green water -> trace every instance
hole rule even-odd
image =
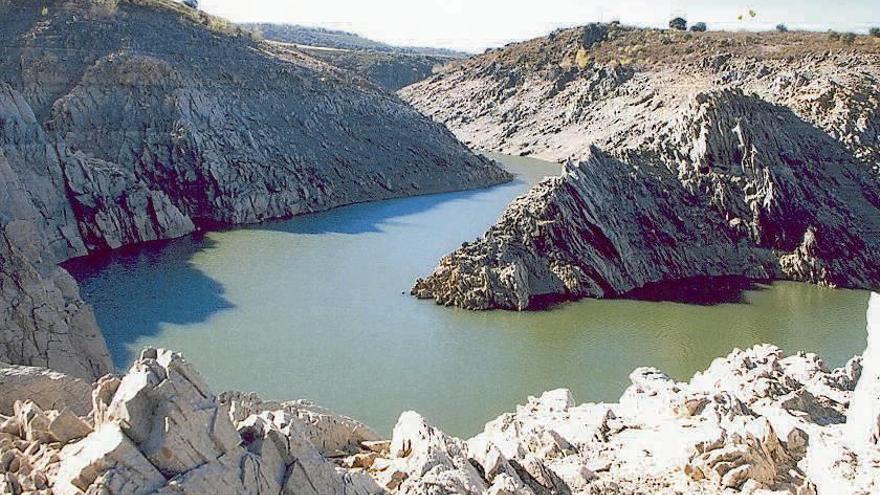
[[[287,221],[153,244],[73,262],[68,266],[83,285],[83,296],[94,305],[117,365],[125,368],[141,348],[148,345],[177,349],[198,366],[215,390],[235,389],[255,391],[270,399],[306,398],[362,420],[387,434],[402,410],[416,409],[450,434],[473,435],[486,422],[532,395],[557,387],[570,387],[579,401],[614,401],[628,384],[627,375],[637,366],[655,366],[682,380],[734,348],[770,341],[791,352],[802,350],[818,352],[835,367],[863,349],[867,292],[828,289],[793,283],[762,284],[738,296],[735,303],[701,306],[677,303],[616,300],[575,302],[543,313],[473,312],[438,307],[403,294],[417,277],[429,272],[441,256],[486,230],[509,201],[544,176],[557,174],[560,166],[529,159],[504,157],[505,164],[520,176],[516,182],[491,189],[357,205]]]

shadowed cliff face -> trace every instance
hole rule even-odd
[[[567,160],[566,174],[542,183],[514,202],[485,236],[444,258],[432,275],[416,283],[412,294],[444,304],[476,309],[530,309],[568,298],[620,296],[648,285],[691,278],[736,276],[783,279],[859,288],[880,287],[880,184],[877,140],[880,67],[875,49],[862,43],[850,53],[811,54],[819,35],[801,35],[791,38],[763,35],[766,46],[730,33],[712,34],[702,42],[679,35],[595,25],[481,56],[403,91],[405,98],[448,125],[461,138],[487,148]],[[651,60],[652,50],[663,51],[671,42],[690,46],[679,55],[697,59],[684,64],[675,58]],[[585,64],[562,70],[558,65],[573,42]],[[620,53],[642,53],[642,60],[625,64],[598,60],[616,50]],[[436,107],[435,100],[461,105],[455,114]],[[778,50],[805,51],[806,61],[780,55]],[[650,46],[652,36],[667,36],[666,42]],[[717,54],[722,46],[736,53]]]
[[[19,0],[0,4],[0,211],[0,233],[26,269],[46,285],[55,277],[55,264],[69,258],[139,242],[179,237],[204,226],[249,223],[327,209],[355,202],[480,187],[507,181],[511,177],[489,160],[474,155],[446,130],[396,98],[355,77],[300,53],[253,41],[247,34],[223,21],[163,0],[42,2]],[[28,334],[52,331],[34,314],[7,348],[40,349],[33,352],[7,352],[0,360],[54,366],[56,361],[44,357],[53,340]],[[3,301],[15,309],[22,290],[6,284]],[[98,335],[92,317],[80,323],[81,335]],[[16,279],[12,265],[3,264],[2,273]],[[65,294],[73,304],[80,305],[74,291]],[[20,339],[34,339],[34,346],[22,346]],[[8,314],[0,323],[7,327]]]

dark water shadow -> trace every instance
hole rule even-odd
[[[353,235],[383,232],[383,228],[403,224],[398,218],[423,213],[452,201],[467,200],[496,188],[517,187],[525,181],[518,178],[510,182],[492,187],[455,192],[434,194],[361,203],[339,207],[327,211],[302,215],[282,220],[269,221],[253,225],[231,228],[246,230],[262,230],[312,235],[333,234],[344,234]]]
[[[749,304],[743,295],[747,291],[767,290],[766,281],[760,281],[738,276],[726,276],[722,277],[693,277],[674,281],[649,284],[643,287],[619,296],[618,299],[629,299],[653,302],[669,302],[702,306],[713,306],[723,304]]]
[[[163,324],[187,325],[204,322],[214,314],[235,307],[224,296],[223,286],[192,266],[191,259],[195,253],[214,247],[215,243],[199,233],[180,239],[147,243],[71,260],[62,265],[80,282],[82,298],[94,308],[97,321],[104,334],[115,365],[120,368],[128,366],[135,358],[129,347],[141,337],[157,335]]]

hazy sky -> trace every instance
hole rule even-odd
[[[555,28],[582,24],[592,21],[619,20],[627,24],[663,26],[672,16],[685,16],[690,22],[704,21],[718,29],[770,29],[780,22],[791,28],[825,30],[829,29],[863,31],[872,26],[880,26],[880,0],[757,0],[749,2],[737,0],[706,1],[688,0],[353,0],[201,0],[201,7],[206,11],[238,21],[268,21],[320,26],[348,30],[387,43],[444,47],[475,51],[545,34]],[[756,11],[757,17],[750,18],[749,10]]]

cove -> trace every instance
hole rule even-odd
[[[202,371],[214,390],[247,390],[272,399],[304,398],[359,419],[387,435],[401,412],[414,408],[447,433],[469,436],[482,429],[482,424],[531,396],[557,387],[570,387],[578,401],[615,401],[628,384],[628,374],[638,366],[653,366],[683,380],[734,348],[770,342],[790,352],[818,352],[830,366],[839,366],[863,349],[867,292],[831,289],[796,283],[744,284],[729,295],[730,283],[723,283],[724,298],[683,302],[667,297],[644,297],[640,300],[591,300],[565,304],[545,313],[474,312],[440,307],[407,295],[413,280],[430,272],[440,257],[484,232],[509,202],[543,177],[559,173],[559,165],[526,158],[492,155],[518,176],[514,182],[489,189],[361,204],[293,219],[144,245],[72,261],[64,265],[81,282],[83,298],[93,305],[117,366],[124,370],[145,345],[179,350]]]

